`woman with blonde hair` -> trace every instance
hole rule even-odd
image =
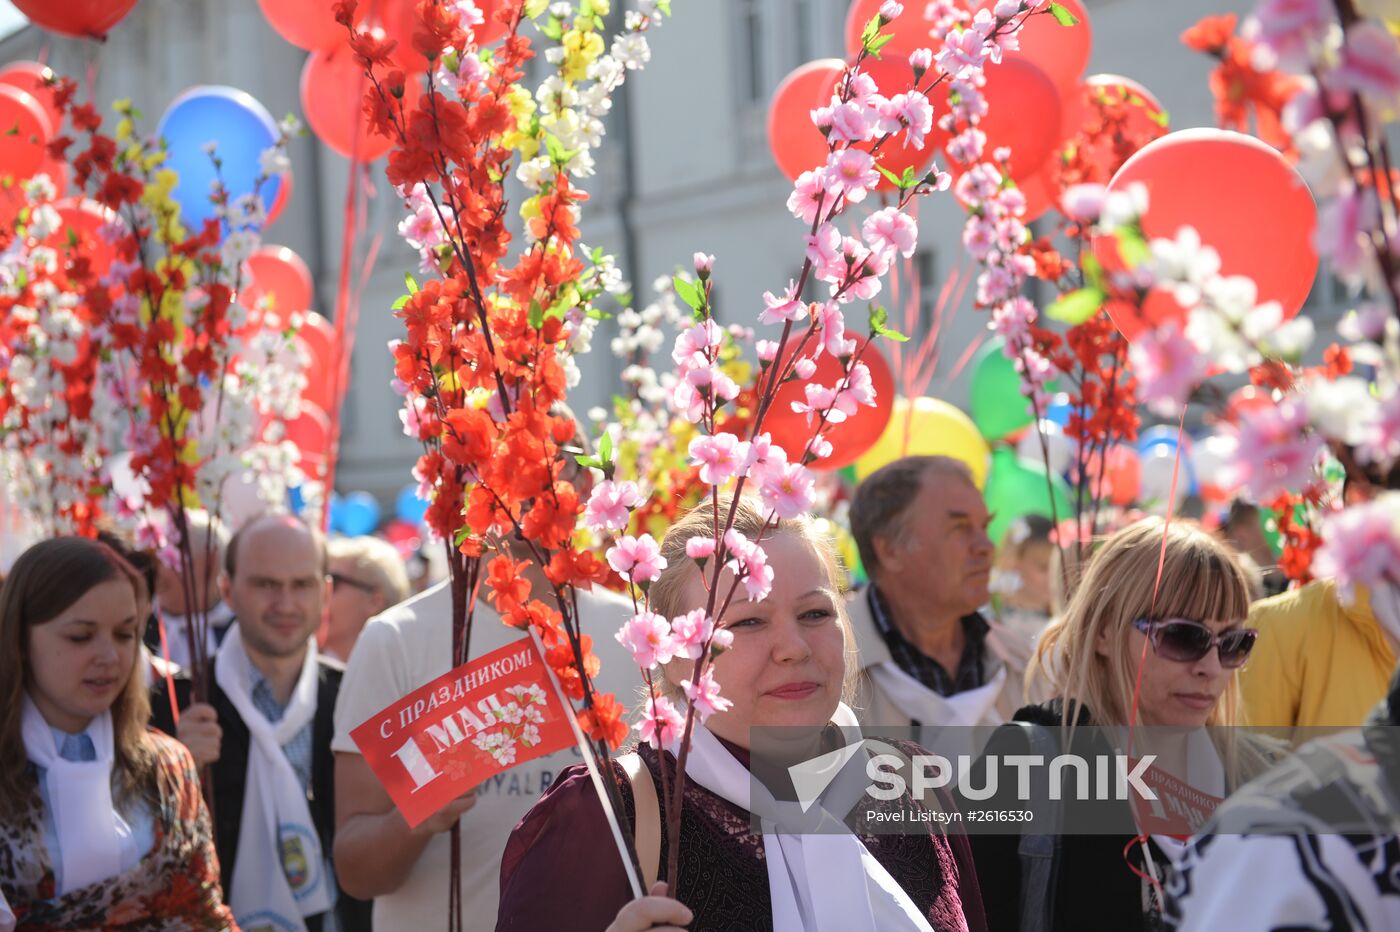
[[[137,662],[145,583],[131,565],[105,544],[80,537],[45,540],[20,555],[0,592],[0,852],[0,890],[21,929],[227,928],[234,920],[223,904],[210,824],[191,757],[179,742],[150,730],[145,668]]]
[[[846,743],[834,725],[854,728],[854,717],[842,700],[851,693],[852,641],[840,593],[844,581],[831,542],[818,535],[807,518],[781,520],[773,529],[753,501],[739,499],[734,528],[749,540],[761,539],[773,576],[772,591],[761,601],[745,601],[742,588],[717,622],[733,639],[710,669],[730,707],[714,712],[693,731],[680,823],[678,876],[666,877],[667,826],[665,788],[677,777],[673,743],[660,753],[645,743],[613,764],[623,792],[625,826],[632,824],[646,889],[661,891],[673,879],[675,900],[653,895],[630,902],[629,884],[619,855],[605,848],[610,833],[586,771],[577,765],[562,774],[511,835],[503,860],[498,930],[569,929],[618,932],[686,926],[691,929],[839,929],[843,932],[983,929],[979,896],[963,838],[950,838],[933,820],[914,834],[788,834],[773,827],[783,790],[750,779],[751,728],[800,725],[839,748]],[[674,619],[707,605],[707,588],[698,564],[687,556],[687,542],[714,534],[714,514],[708,502],[673,525],[660,547],[668,565],[649,590],[652,612]],[[683,658],[662,667],[666,692],[676,695],[682,679],[692,676],[693,662]],[[727,571],[718,584],[727,592]],[[845,767],[832,785],[843,784]]]
[[[1163,751],[1155,765],[1185,785],[1194,804],[1213,805],[1267,767],[1280,752],[1262,741],[1204,727],[1237,724],[1237,671],[1246,661],[1258,634],[1245,626],[1250,601],[1247,578],[1229,547],[1190,523],[1147,517],[1113,534],[1090,558],[1064,614],[1043,633],[1028,676],[1040,676],[1052,686],[1053,700],[1021,709],[988,743],[982,766],[1014,754],[1073,751],[1091,758],[1126,751],[1139,760],[1150,750]],[[992,802],[959,802],[968,808],[1031,810],[1042,823],[1019,834],[974,832],[972,844],[992,928],[1058,930],[1093,928],[1148,929],[1157,927],[1163,881],[1192,827],[1179,820],[1168,827],[1126,800],[1104,802],[1038,786],[1031,801],[1011,795],[1017,776],[1003,772]],[[976,786],[990,776],[986,769],[971,781]]]

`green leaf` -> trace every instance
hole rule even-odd
[[[1093,253],[1087,251],[1082,255],[1081,264],[1084,272],[1085,282],[1090,286],[1097,289],[1104,290],[1105,280],[1101,263]]]
[[[603,321],[612,319],[613,315],[590,305],[585,311],[586,317],[593,320]]]
[[[901,178],[877,163],[876,167],[880,174],[888,180],[892,184],[897,186],[901,184]]]
[[[1150,249],[1140,230],[1134,225],[1119,228],[1115,233],[1118,243],[1120,254],[1125,262],[1130,268],[1134,268],[1151,257]]]
[[[592,468],[603,469],[603,463],[595,456],[575,455],[575,460],[577,464],[585,468]]]
[[[541,306],[537,300],[532,300],[527,317],[527,322],[530,327],[537,330],[542,327],[544,320],[544,312]]]
[[[1069,10],[1057,3],[1051,2],[1048,8],[1050,13],[1061,26],[1075,26],[1079,21]]]
[[[393,310],[398,310],[403,308],[407,303],[410,297],[409,295],[402,295],[397,299],[396,299],[391,308]]]
[[[19,123],[17,121],[14,126],[7,130],[4,135],[8,137],[18,136],[20,131]]]
[[[562,38],[563,30],[561,22],[559,18],[555,16],[551,16],[544,24],[537,27],[541,33],[547,38],[557,42]]]
[[[663,15],[670,16],[671,14],[671,0],[657,0],[656,7]]]
[[[678,297],[693,310],[699,312],[704,306],[704,296],[698,284],[690,281],[678,274],[672,277],[673,287]]]
[[[895,37],[893,33],[881,35],[866,45],[869,54],[878,59],[880,50],[891,42]]]
[[[1097,288],[1087,287],[1063,295],[1046,309],[1046,313],[1050,318],[1075,326],[1083,323],[1093,316],[1102,305],[1106,297],[1105,293]]]
[[[887,326],[888,314],[886,309],[878,305],[872,305],[870,309],[869,322],[870,332],[877,336],[882,336],[900,343],[907,342],[909,338],[905,335]]]
[[[1169,113],[1164,110],[1157,112],[1149,110],[1147,114],[1152,121],[1163,128],[1167,128],[1169,124]]]
[[[470,526],[464,525],[454,532],[454,547],[460,548],[465,541],[471,534]]]
[[[862,46],[869,50],[869,44],[879,36],[881,19],[877,12],[865,25],[862,30],[861,37]]]
[[[404,278],[406,286],[410,295],[415,294],[419,291],[419,286],[411,272],[405,272]]]
[[[598,457],[605,465],[611,465],[613,458],[613,444],[611,434],[605,431],[602,436],[599,447]]]

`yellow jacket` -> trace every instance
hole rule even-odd
[[[1386,695],[1397,657],[1372,612],[1365,587],[1357,587],[1354,605],[1342,605],[1334,581],[1319,581],[1253,604],[1248,623],[1259,630],[1259,639],[1240,677],[1245,722],[1256,726],[1323,727],[1354,727],[1360,725],[1372,708]]]

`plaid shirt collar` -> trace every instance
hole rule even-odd
[[[966,641],[956,672],[952,675],[937,661],[925,654],[905,637],[892,622],[886,604],[873,583],[868,586],[866,595],[875,625],[890,651],[893,660],[899,668],[939,695],[946,697],[983,686],[987,682],[986,659],[986,638],[990,628],[987,622],[977,611],[961,618]]]

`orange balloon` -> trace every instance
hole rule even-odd
[[[246,284],[241,300],[248,307],[256,306],[264,296],[270,297],[274,310],[284,317],[288,313],[307,309],[312,304],[313,284],[311,272],[301,257],[288,247],[266,244],[254,252],[245,263]]]
[[[13,86],[34,96],[49,119],[52,130],[57,131],[62,125],[63,115],[55,100],[52,88],[45,83],[55,75],[51,68],[38,62],[30,61],[17,61],[6,65],[0,72],[0,83]]]
[[[829,429],[825,436],[833,446],[832,456],[811,463],[813,469],[830,470],[838,469],[856,461],[880,438],[890,419],[895,396],[894,381],[889,364],[876,346],[867,346],[859,357],[868,367],[876,394],[876,406],[861,406],[855,415]],[[774,442],[788,454],[789,461],[796,462],[804,451],[816,428],[816,418],[809,425],[806,416],[792,411],[791,402],[805,400],[805,386],[808,382],[832,386],[841,378],[843,370],[839,361],[828,352],[818,358],[816,372],[808,380],[794,380],[780,386],[763,424]],[[859,343],[858,350],[869,341],[867,337]]]
[[[930,34],[931,24],[920,15],[921,3],[905,3],[905,9],[901,16],[884,27],[883,31],[893,33],[894,37],[880,52],[881,56],[907,58],[909,53],[920,48],[930,48],[935,44]],[[854,0],[848,10],[845,25],[845,41],[847,54],[853,58],[862,50],[862,34],[867,23],[878,13],[882,0]],[[959,7],[966,8],[964,3],[959,3]]]
[[[47,157],[46,147],[53,133],[53,127],[38,98],[10,84],[0,84],[0,141],[0,173],[18,179],[27,179],[39,171]]]
[[[858,148],[874,152],[879,165],[896,176],[902,177],[906,168],[913,168],[917,176],[923,174],[933,161],[938,145],[936,132],[927,133],[922,150],[907,143],[906,131],[901,131],[888,138],[875,153],[874,142],[860,144]],[[886,55],[880,59],[867,58],[862,64],[862,71],[874,80],[882,96],[890,97],[909,91],[913,86],[913,70],[906,58],[895,55]],[[877,191],[894,191],[898,187],[882,176]]]
[[[1029,15],[1018,33],[1020,47],[1018,51],[1004,53],[1004,60],[1019,60],[1034,65],[1043,70],[1056,86],[1067,95],[1076,87],[1090,59],[1093,33],[1087,12],[1080,0],[1058,0],[1059,5],[1069,11],[1078,21],[1073,27],[1062,26],[1048,11]],[[980,0],[975,9],[990,9],[995,8],[996,0]],[[997,67],[989,64],[989,71]]]
[[[348,158],[354,156],[363,162],[371,162],[385,155],[394,146],[394,140],[371,130],[363,111],[364,95],[372,88],[361,64],[347,45],[311,52],[302,70],[300,89],[303,111],[313,132],[334,151]],[[422,93],[420,81],[406,69],[409,74],[402,103],[406,112],[412,111]],[[395,52],[394,62],[399,62],[399,53]]]
[[[829,104],[833,88],[843,73],[845,65],[840,59],[828,58],[806,63],[786,76],[775,91],[769,106],[767,126],[770,149],[779,168],[792,181],[804,172],[825,165],[829,149],[827,139],[812,121],[811,110]]]
[[[1139,182],[1147,186],[1149,207],[1141,223],[1146,238],[1175,238],[1181,226],[1194,226],[1203,243],[1219,253],[1222,275],[1248,276],[1258,286],[1258,302],[1278,301],[1286,319],[1295,316],[1303,306],[1317,274],[1318,258],[1312,240],[1317,217],[1314,201],[1302,178],[1277,151],[1252,136],[1223,130],[1201,128],[1174,132],[1147,145],[1124,164],[1109,184],[1110,193]],[[1185,311],[1167,291],[1153,290],[1140,313],[1121,302],[1109,302],[1108,312],[1122,333],[1130,341],[1147,326],[1173,320],[1184,322]],[[1099,236],[1094,239],[1095,254],[1108,269],[1123,268],[1113,236]]]

